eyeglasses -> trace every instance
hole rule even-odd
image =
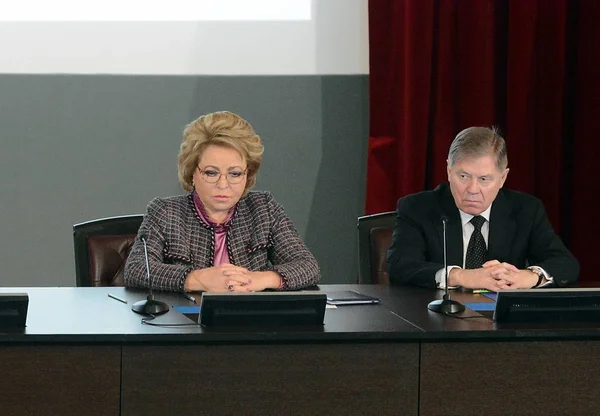
[[[243,181],[244,177],[247,173],[247,170],[241,171],[232,171],[225,173],[221,173],[217,170],[209,168],[204,170],[199,167],[197,167],[200,172],[202,177],[205,182],[212,184],[219,182],[221,178],[224,174],[229,184],[238,184]]]

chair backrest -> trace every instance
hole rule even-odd
[[[387,269],[387,251],[391,244],[394,222],[396,211],[391,211],[365,216],[359,217],[357,225],[358,231],[359,283],[389,284],[389,275]]]
[[[143,214],[112,217],[93,220],[73,225],[73,233],[76,271],[76,283],[78,287],[99,286],[124,286],[124,266],[138,231],[143,219]]]

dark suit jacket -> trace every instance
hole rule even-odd
[[[443,229],[441,217],[447,215],[448,265],[463,266],[463,250],[462,227],[460,213],[454,202],[448,183],[444,183],[433,190],[407,196],[398,200],[397,211],[392,244],[388,252],[388,267],[391,283],[408,284],[436,288],[435,273],[443,267]],[[488,259],[495,259],[501,262],[507,262],[521,269],[534,265],[540,266],[553,277],[556,285],[564,286],[577,281],[579,273],[579,264],[554,232],[545,212],[542,202],[534,196],[502,188],[492,205],[489,224]]]

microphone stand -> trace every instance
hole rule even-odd
[[[443,229],[443,246],[444,264],[445,286],[445,291],[442,299],[430,302],[427,306],[428,309],[434,312],[449,315],[455,314],[465,310],[465,306],[459,302],[451,299],[448,289],[448,276],[447,253],[447,236],[446,229],[448,218],[444,216],[442,217]]]
[[[152,280],[150,275],[150,271],[147,248],[146,235],[142,235],[140,238],[143,243],[144,247],[145,260],[147,275],[147,279],[149,286],[149,294],[146,300],[142,300],[137,302],[132,305],[132,310],[138,314],[147,315],[160,315],[169,311],[169,306],[164,302],[155,300],[154,298]]]

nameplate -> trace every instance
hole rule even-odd
[[[306,292],[275,292],[241,293],[216,293],[204,292],[201,301],[199,323],[205,326],[248,326],[279,325],[283,326],[294,325],[323,325],[326,302],[326,293],[315,291]]]
[[[28,294],[24,293],[0,293],[0,329],[15,328],[23,328],[26,326],[26,322],[29,299]]]
[[[575,323],[584,321],[589,322],[600,322],[600,288],[559,288],[541,289],[534,289],[502,290],[498,292],[494,316],[494,320],[500,323],[525,322],[562,322]]]

